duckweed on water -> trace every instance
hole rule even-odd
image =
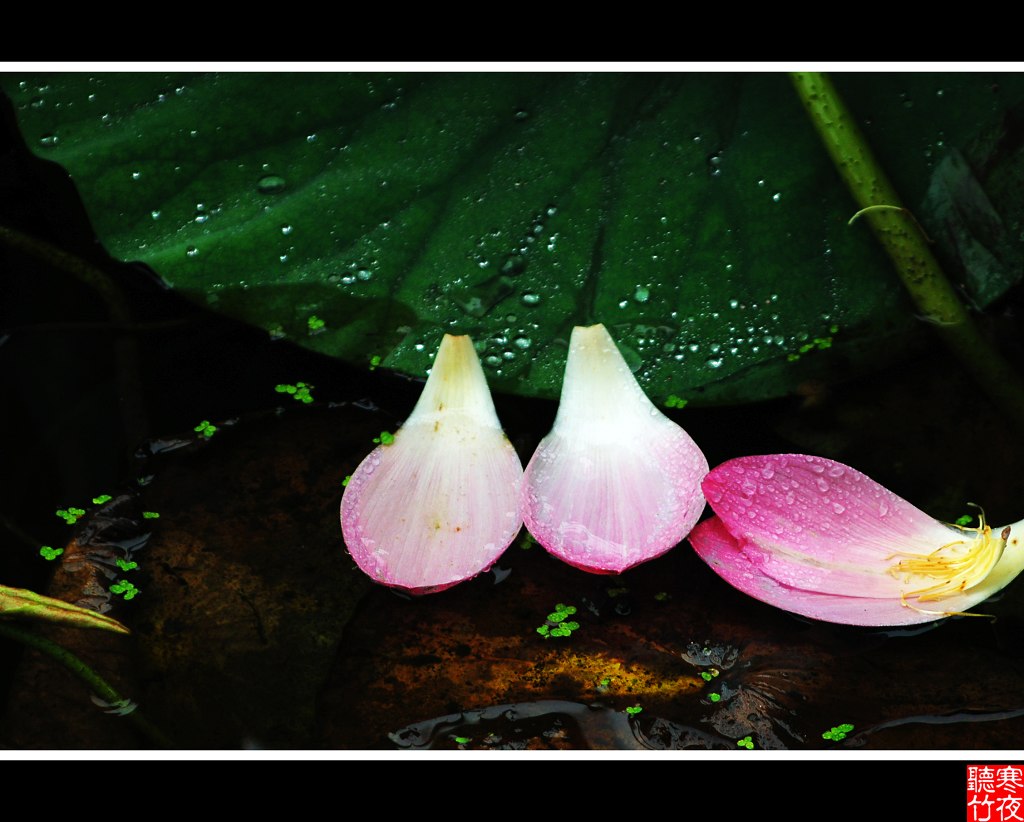
[[[125,600],[130,600],[142,592],[135,587],[132,583],[126,580],[120,580],[109,588],[111,593],[123,595]]]
[[[70,507],[67,509],[59,509],[55,512],[57,516],[65,520],[68,525],[73,524],[85,514],[85,510],[75,507]]]
[[[854,730],[854,725],[847,723],[840,724],[842,725],[832,727],[829,731],[823,732],[822,737],[824,739],[838,742],[845,738],[848,734]]]
[[[314,399],[310,391],[316,386],[300,381],[293,385],[289,384],[280,384],[276,385],[274,390],[279,393],[286,393],[290,395],[297,401],[307,404],[312,403]]]
[[[218,430],[216,426],[212,424],[209,420],[204,420],[195,426],[193,430],[202,436],[208,439]]]
[[[545,638],[569,636],[581,626],[578,622],[566,619],[577,612],[577,607],[558,603],[553,612],[548,614],[546,623],[536,629],[537,633]]]

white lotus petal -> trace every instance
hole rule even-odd
[[[540,443],[525,472],[522,511],[527,528],[548,551],[574,566],[596,573],[617,573],[668,551],[689,533],[705,507],[700,485],[709,465],[699,448],[683,429],[662,414],[643,393],[603,324],[573,329],[560,403],[553,429]]]
[[[419,594],[440,591],[489,569],[517,535],[522,523],[517,507],[523,471],[518,455],[503,433],[480,364],[469,337],[445,335],[418,403],[390,445],[381,445],[363,460],[349,481],[341,505],[342,529],[347,548],[361,569],[378,582]]]

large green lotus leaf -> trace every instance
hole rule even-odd
[[[0,86],[12,97],[25,139],[39,155],[64,165],[76,183],[99,238],[115,257],[146,262],[170,285],[195,300],[322,353],[423,376],[444,332],[471,334],[496,390],[557,397],[571,326],[599,322],[608,326],[650,396],[731,403],[781,395],[809,377],[872,364],[923,327],[864,222],[847,225],[855,209],[784,74],[557,74],[468,72],[437,74],[81,74],[0,76]],[[999,217],[1021,206],[1013,188],[976,179],[971,169],[998,156],[1000,117],[1024,98],[1024,76],[865,74],[835,78],[893,180],[923,225],[938,234],[940,254],[977,303],[989,302],[1017,280],[1021,260]],[[979,218],[991,232],[974,231]]]

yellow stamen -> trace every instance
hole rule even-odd
[[[991,527],[985,524],[983,512],[978,528],[954,527],[966,534],[972,534],[971,538],[951,541],[928,554],[896,552],[888,558],[901,558],[887,571],[893,576],[901,579],[908,588],[922,577],[937,581],[933,584],[901,592],[901,603],[923,613],[945,615],[980,615],[953,611],[933,611],[919,608],[907,601],[913,597],[919,602],[937,601],[960,594],[978,585],[990,574],[1002,555],[1010,530],[1005,528],[999,536],[993,536]]]

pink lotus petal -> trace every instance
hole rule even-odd
[[[525,472],[522,505],[523,518],[530,532],[550,553],[579,568],[596,573],[618,573],[668,551],[686,536],[705,508],[699,484],[708,469],[707,459],[686,432],[659,411],[641,390],[603,324],[576,328],[572,334],[560,403],[553,429],[540,443]]]
[[[381,445],[365,458],[348,482],[341,504],[342,531],[348,550],[361,569],[377,582],[419,594],[441,591],[491,568],[521,529],[518,502],[523,471],[518,455],[503,433],[479,362],[469,337],[445,335],[418,403],[390,445]]]
[[[759,550],[749,542],[742,543],[730,534],[717,516],[699,523],[689,535],[689,540],[700,557],[729,584],[751,597],[784,610],[829,622],[870,626],[888,626],[931,621],[938,617],[905,607],[898,599],[884,599],[826,594],[789,587],[764,574],[750,556]]]
[[[716,468],[703,480],[704,493],[719,517],[696,528],[689,538],[697,553],[733,586],[778,607],[828,621],[870,625],[891,625],[924,622],[970,609],[1012,580],[1024,565],[1024,555],[1015,535],[1003,547],[1002,529],[965,529],[940,523],[856,470],[831,460],[804,455],[785,454],[738,458]],[[1010,528],[1020,535],[1023,523]]]

